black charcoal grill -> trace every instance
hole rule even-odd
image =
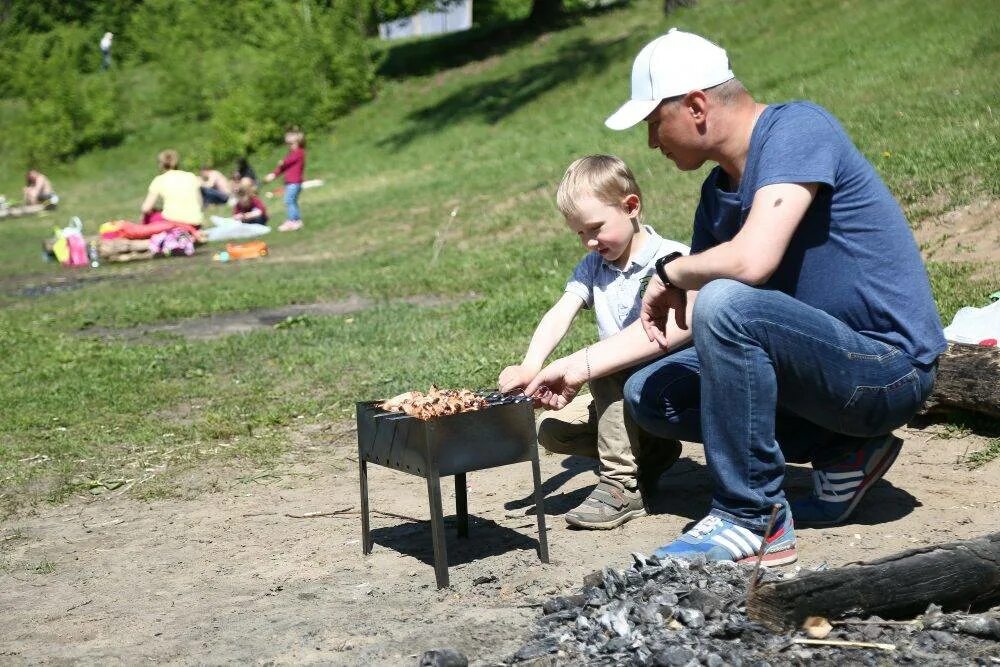
[[[372,549],[369,519],[367,464],[372,463],[425,478],[428,490],[437,588],[449,586],[448,566],[440,485],[440,476],[455,475],[458,537],[468,537],[468,522],[466,473],[511,464],[528,462],[532,464],[534,495],[538,526],[538,551],[541,562],[548,562],[545,520],[533,407],[530,398],[521,395],[507,396],[497,393],[479,392],[489,405],[479,410],[440,417],[424,421],[405,414],[381,410],[376,401],[357,403],[357,429],[358,433],[363,553],[368,554]]]

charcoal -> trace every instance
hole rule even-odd
[[[620,651],[626,648],[630,642],[630,638],[623,636],[617,636],[607,641],[603,649],[607,652],[612,653]]]
[[[963,633],[980,637],[989,638],[1000,640],[1000,619],[983,614],[978,614],[959,620],[956,624],[956,629]]]
[[[467,667],[468,661],[465,655],[455,650],[447,648],[439,648],[424,652],[417,664],[421,667]]]
[[[1000,638],[1000,618],[995,611],[978,615],[944,613],[939,607],[930,606],[917,624],[879,624],[881,618],[850,618],[851,623],[836,625],[830,639],[892,643],[898,648],[890,653],[873,649],[796,645],[793,640],[804,635],[798,630],[775,634],[746,616],[746,598],[752,567],[700,560],[689,563],[670,558],[658,559],[634,553],[630,566],[622,570],[606,568],[587,576],[585,585],[579,592],[557,596],[543,603],[535,634],[507,661],[540,665],[653,665],[726,667],[853,664],[877,666],[892,664],[988,665],[986,656],[996,655],[996,639]],[[770,569],[763,574],[764,581],[775,581],[784,575]]]
[[[675,667],[680,667],[689,663],[695,659],[696,655],[693,650],[683,647],[672,647],[661,651],[653,656],[654,664]]]
[[[640,589],[644,584],[644,579],[642,574],[634,570],[630,569],[624,573],[626,588],[630,591],[634,591]]]
[[[677,616],[682,623],[689,628],[697,629],[703,627],[705,624],[705,617],[703,613],[697,609],[685,608],[682,607],[677,610]]]
[[[573,610],[567,610],[566,609],[558,611],[546,615],[539,619],[539,623],[542,624],[549,625],[576,618],[577,613]]]
[[[703,658],[703,662],[706,667],[723,667],[727,664],[725,660],[719,655],[715,653],[710,653]]]
[[[609,597],[602,589],[594,587],[585,588],[583,592],[588,606],[599,607],[609,601]]]
[[[553,637],[547,637],[522,647],[514,656],[515,661],[524,661],[538,658],[553,652],[557,649],[558,643],[557,638]]]
[[[650,599],[650,601],[663,605],[673,606],[678,604],[679,600],[678,596],[672,592],[663,592]]]
[[[627,637],[630,633],[630,628],[627,619],[627,608],[625,604],[618,599],[610,604],[605,612],[600,615],[597,619],[601,626],[608,630],[622,637]]]
[[[626,583],[624,578],[620,572],[606,567],[603,571],[603,578],[604,588],[607,594],[611,597],[617,597],[626,591]]]
[[[586,602],[586,598],[583,595],[577,594],[566,596],[556,596],[545,601],[542,606],[543,613],[550,614],[560,611],[570,609],[576,609],[583,606]]]
[[[709,617],[717,613],[722,607],[722,600],[715,594],[703,589],[695,589],[681,602],[683,606],[700,611],[704,616]]]
[[[874,623],[861,626],[859,632],[865,641],[877,641],[882,634],[882,627]]]

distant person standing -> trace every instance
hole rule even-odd
[[[37,170],[31,169],[25,175],[25,186],[23,190],[24,204],[29,205],[46,204],[54,207],[58,202],[58,197],[54,191],[50,180],[43,174]]]
[[[101,70],[108,70],[111,65],[111,51],[114,35],[110,32],[106,32],[100,40],[100,48],[102,56],[101,66]]]
[[[304,134],[296,128],[285,134],[285,142],[290,148],[289,152],[273,171],[265,176],[265,182],[271,183],[278,175],[283,175],[285,184],[284,197],[287,219],[278,227],[279,231],[294,231],[302,228],[303,224],[301,220],[298,204],[298,199],[302,186],[305,163],[305,148],[306,144]]]
[[[169,149],[159,152],[158,163],[162,173],[155,177],[150,184],[147,195],[141,207],[143,222],[147,224],[164,220],[171,222],[186,223],[197,227],[203,223],[201,182],[198,176],[190,172],[178,170],[179,156],[176,150]],[[163,203],[160,211],[155,210],[158,200]]]

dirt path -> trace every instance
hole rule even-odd
[[[534,548],[537,531],[529,510],[530,467],[526,464],[468,475],[472,539],[459,541],[449,528],[452,589],[435,590],[424,481],[374,466],[370,473],[373,509],[374,553],[362,557],[357,513],[305,519],[286,516],[358,508],[358,485],[352,433],[331,445],[316,434],[271,473],[230,469],[202,472],[186,481],[190,499],[141,502],[121,496],[77,500],[5,522],[0,537],[0,663],[80,662],[409,664],[425,649],[447,645],[463,651],[478,664],[493,664],[518,648],[538,610],[534,605],[551,593],[577,587],[583,575],[606,564],[627,565],[629,551],[649,552],[705,512],[711,490],[700,447],[686,444],[683,459],[660,480],[659,515],[637,520],[613,532],[570,531],[558,515],[585,498],[594,478],[585,460],[542,456],[552,564],[539,564]],[[972,472],[957,463],[964,453],[984,446],[985,440],[974,435],[949,439],[943,426],[921,431],[903,430],[907,445],[889,475],[869,495],[854,523],[833,529],[798,531],[801,566],[869,559],[914,546],[975,536],[1000,529],[1000,460]],[[793,469],[789,485],[802,493],[810,485],[804,469]],[[453,486],[447,483],[444,506],[454,508]]]

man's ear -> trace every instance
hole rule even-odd
[[[641,209],[641,201],[638,195],[632,193],[623,198],[622,203],[622,207],[625,213],[631,218],[635,218],[639,216]]]
[[[707,97],[704,91],[696,90],[688,93],[684,98],[682,103],[686,112],[697,122],[704,122],[707,110]]]

